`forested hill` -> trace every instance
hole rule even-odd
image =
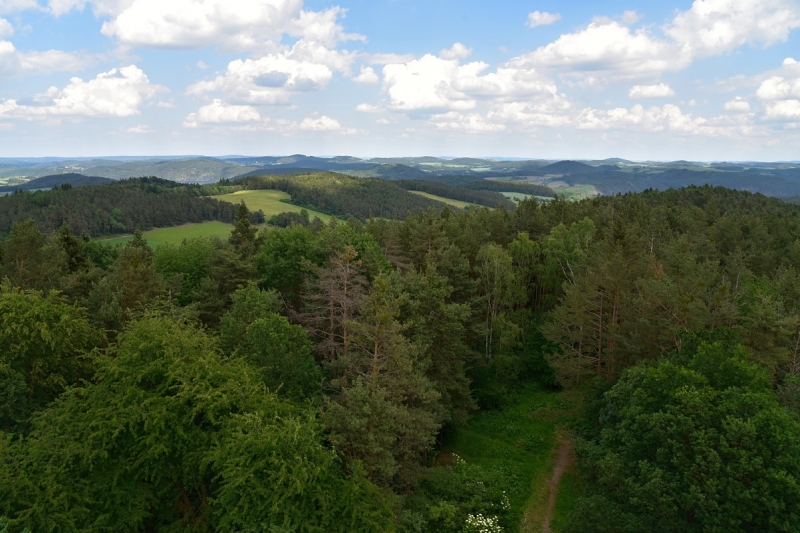
[[[233,182],[247,189],[270,189],[283,191],[291,195],[293,204],[345,218],[352,216],[365,221],[371,217],[392,218],[403,218],[410,214],[433,208],[439,210],[445,207],[444,203],[413,194],[388,181],[369,178],[358,178],[341,174],[322,172],[318,173],[289,176],[251,176],[242,178]]]
[[[0,198],[0,235],[9,233],[14,223],[32,218],[43,232],[52,232],[66,222],[75,233],[96,236],[123,233],[130,233],[137,229],[142,230],[212,220],[230,222],[234,220],[236,206],[204,196],[201,186],[182,185],[171,181],[150,177],[125,180],[106,185],[32,192],[17,192]]]
[[[65,173],[63,174],[56,174],[33,179],[20,185],[0,187],[0,193],[5,192],[12,192],[16,190],[28,190],[47,189],[60,186],[77,187],[96,185],[103,185],[113,183],[114,180],[106,178],[94,176],[90,176],[74,173]]]

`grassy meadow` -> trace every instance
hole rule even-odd
[[[185,239],[200,237],[217,236],[223,239],[227,239],[234,225],[216,221],[210,221],[196,224],[188,224],[179,226],[164,228],[159,228],[144,232],[143,235],[150,246],[155,246],[161,244],[179,244]],[[132,239],[132,235],[127,235],[103,240],[103,242],[110,244],[123,244]]]
[[[282,191],[274,190],[242,190],[231,194],[214,196],[215,199],[235,204],[239,204],[243,199],[250,211],[255,211],[262,210],[267,219],[280,213],[287,212],[292,212],[299,213],[302,207],[287,203],[282,200],[290,200],[290,195]],[[325,222],[329,221],[331,217],[323,213],[311,210],[307,210],[311,219],[316,216]]]

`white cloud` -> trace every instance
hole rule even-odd
[[[562,35],[553,42],[514,59],[519,65],[556,71],[594,84],[599,80],[612,81],[639,78],[656,78],[663,72],[679,71],[689,66],[696,58],[722,54],[747,44],[772,45],[786,40],[791,30],[800,27],[800,6],[796,0],[695,0],[689,10],[680,12],[663,27],[665,38],[653,33],[654,27],[632,30],[629,26],[640,18],[635,12],[625,12],[618,21],[600,16],[583,29]]]
[[[800,76],[793,80],[785,78],[781,76],[772,76],[761,83],[756,93],[759,99],[764,100],[778,100],[793,97],[800,97]]]
[[[359,112],[368,113],[376,113],[382,110],[380,106],[363,103],[356,106],[355,110]]]
[[[140,134],[146,134],[156,132],[150,125],[143,124],[127,128],[125,131],[129,133]]]
[[[113,117],[126,117],[139,114],[139,108],[145,100],[151,98],[165,89],[159,86],[151,84],[143,71],[134,65],[118,68],[97,75],[93,80],[85,81],[75,76],[63,90],[52,86],[46,93],[33,98],[38,105],[19,104],[14,100],[0,100],[0,116],[11,118],[54,116]]]
[[[445,49],[441,50],[439,56],[444,59],[448,60],[461,59],[465,59],[472,54],[473,49],[467,47],[460,42],[456,42],[450,49]]]
[[[711,132],[706,125],[707,120],[701,117],[695,118],[682,112],[678,106],[668,104],[661,107],[654,106],[646,108],[638,104],[629,109],[619,108],[607,110],[587,109],[583,110],[577,119],[577,126],[582,129],[638,129],[649,132],[657,132],[670,131],[680,133],[698,134]]]
[[[0,40],[0,80],[4,77],[39,74],[43,74],[61,71],[77,71],[86,68],[98,59],[92,54],[83,54],[67,52],[57,50],[37,51],[24,52],[20,51],[9,41]]]
[[[454,111],[442,114],[436,114],[431,117],[429,122],[438,129],[462,131],[470,133],[494,133],[507,130],[506,126],[502,124],[488,122],[484,117],[476,113],[464,114]]]
[[[203,70],[210,68],[210,66],[203,61],[201,60],[200,60],[196,63],[196,67]]]
[[[788,57],[784,59],[782,63],[783,66],[787,66],[796,64],[797,62],[794,58]]]
[[[359,75],[353,78],[354,82],[362,84],[375,84],[379,82],[378,76],[372,67],[363,67],[362,65]]]
[[[192,113],[187,116],[183,126],[196,127],[202,123],[220,123],[243,122],[255,122],[261,120],[260,112],[253,106],[227,104],[218,99],[214,99],[212,103],[201,107],[196,113]]]
[[[17,12],[32,9],[40,9],[37,0],[0,0],[0,14],[5,14]]]
[[[328,84],[336,71],[348,73],[356,54],[344,51],[331,50],[318,43],[300,39],[291,49],[271,54],[255,59],[238,59],[230,62],[225,72],[211,80],[200,81],[186,88],[188,94],[205,96],[210,93],[222,93],[227,100],[255,104],[288,104],[294,93],[320,90]]]
[[[307,117],[299,124],[298,128],[305,131],[337,131],[342,130],[341,124],[336,120],[323,115],[318,118]]]
[[[765,103],[767,119],[783,119],[800,120],[800,100],[793,99]]]
[[[695,0],[688,11],[678,13],[664,31],[694,58],[715,55],[731,51],[743,45],[757,43],[767,46],[786,41],[791,30],[800,27],[800,7],[795,0]]]
[[[278,42],[292,20],[299,12],[302,5],[301,0],[136,0],[111,20],[104,23],[101,30],[104,35],[115,38],[126,45],[185,48],[201,48],[211,45],[222,45],[227,48],[244,50],[254,48],[267,41]]]
[[[724,109],[728,111],[741,112],[750,112],[750,104],[745,100],[741,97],[736,96],[733,100],[728,101],[724,105]]]
[[[556,88],[552,81],[532,69],[518,68],[510,63],[499,66],[494,73],[482,74],[490,66],[483,62],[472,62],[461,65],[457,59],[450,60],[428,54],[420,58],[401,64],[386,65],[383,70],[384,88],[389,97],[388,107],[397,110],[406,111],[429,110],[434,111],[475,109],[479,99],[492,98],[506,98],[522,96],[545,95],[549,97],[556,93]]]
[[[540,26],[553,24],[561,19],[561,15],[557,13],[542,12],[538,11],[531,12],[528,16],[527,23],[527,27],[534,28]]]
[[[165,48],[204,48],[210,46],[220,46],[229,50],[274,50],[285,34],[318,42],[330,47],[339,42],[356,39],[365,40],[361,35],[346,34],[338,21],[346,12],[338,6],[321,11],[302,10],[304,0],[50,0],[49,7],[52,14],[61,15],[74,9],[82,10],[88,5],[92,5],[95,16],[110,17],[101,28],[103,34],[127,46],[145,46]]]
[[[669,85],[662,83],[658,84],[652,85],[636,85],[631,88],[629,92],[629,97],[633,99],[640,99],[663,98],[675,96],[675,92]]]
[[[633,24],[641,20],[642,16],[637,12],[632,10],[628,10],[623,13],[620,19],[624,24],[629,25]]]
[[[585,29],[575,32],[562,35],[555,41],[512,60],[521,66],[551,69],[583,76],[589,73],[605,72],[616,76],[623,77],[647,75],[652,76],[663,72],[680,70],[688,65],[688,58],[678,53],[678,49],[673,45],[657,38],[644,29],[634,31],[620,22],[609,20],[591,22]]]
[[[6,20],[0,17],[0,40],[11,36],[14,34],[14,29],[12,25]]]

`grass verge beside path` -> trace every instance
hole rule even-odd
[[[272,216],[285,212],[289,212],[300,213],[302,207],[287,203],[281,200],[290,200],[290,195],[282,191],[272,190],[242,190],[231,194],[213,196],[213,198],[230,203],[239,204],[243,199],[250,211],[255,211],[262,210],[268,220]],[[328,222],[332,216],[313,210],[307,210],[311,219],[317,216],[324,222]]]
[[[216,221],[210,221],[196,224],[188,224],[179,226],[164,228],[159,228],[142,233],[143,236],[151,247],[161,244],[179,244],[185,239],[199,237],[217,236],[223,239],[228,239],[234,225]],[[122,244],[126,243],[132,239],[132,235],[128,235],[101,240],[107,244]]]
[[[550,493],[548,489],[556,459],[553,450],[558,448],[560,433],[566,431],[567,425],[581,414],[584,392],[580,390],[567,390],[559,392],[548,392],[532,384],[528,389],[520,392],[513,404],[499,410],[479,411],[471,420],[456,429],[446,440],[442,451],[457,454],[469,463],[475,463],[483,467],[500,471],[507,477],[507,491],[512,509],[521,525],[517,531],[524,533],[540,531],[547,512]],[[558,532],[557,527],[563,523],[564,508],[570,501],[558,497],[550,531]]]

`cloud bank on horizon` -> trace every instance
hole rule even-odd
[[[283,0],[0,0],[0,156],[222,153],[258,154],[447,155],[543,157],[623,157],[638,159],[800,160],[800,0],[701,0],[677,2],[514,2],[501,7],[476,0],[342,2]]]

